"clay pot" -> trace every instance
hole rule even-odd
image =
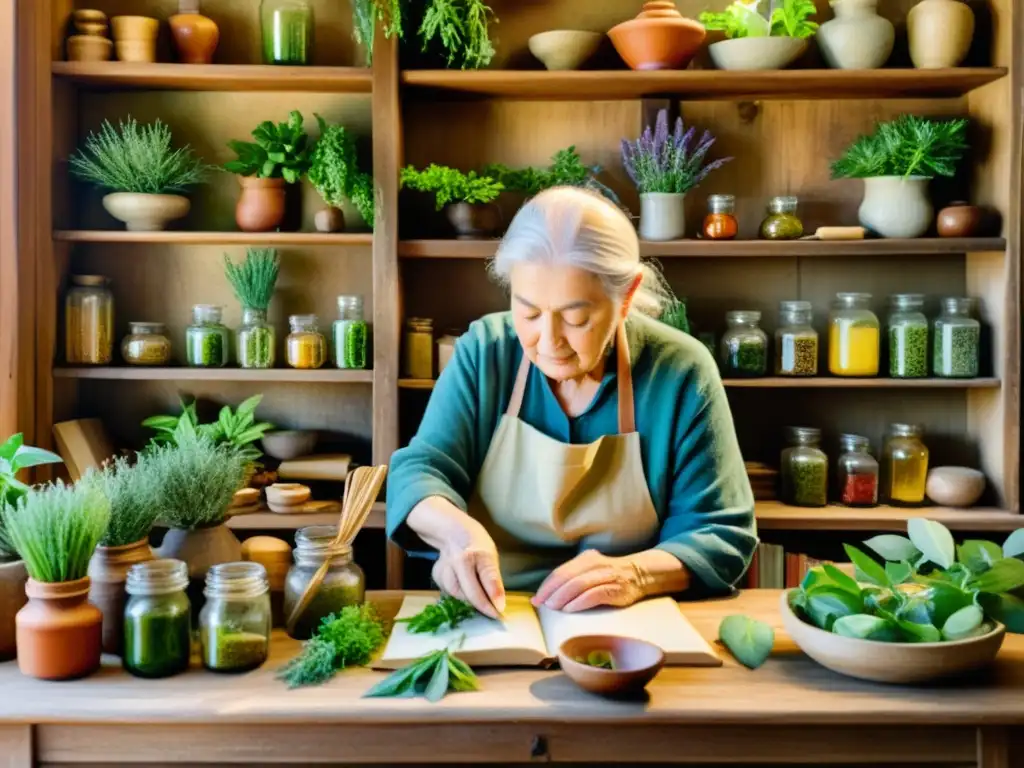
[[[7,561],[0,559],[0,662],[12,659],[16,656],[16,615],[26,603],[25,585],[28,577],[23,561],[19,560]]]
[[[883,67],[892,52],[895,36],[893,23],[877,14],[877,0],[834,0],[835,18],[822,24],[815,35],[822,55],[829,67],[839,69],[870,69]]]
[[[111,21],[116,51],[119,60],[127,62],[156,62],[156,45],[159,28],[159,23],[158,19],[141,16],[115,16]]]
[[[242,190],[236,208],[236,223],[243,232],[266,232],[275,230],[283,223],[286,211],[286,184],[284,179],[264,179],[256,177],[239,176],[239,180]]]
[[[858,211],[860,224],[881,237],[890,238],[914,238],[923,236],[932,224],[934,212],[928,194],[929,177],[916,177],[885,176],[865,179],[865,194]]]
[[[668,241],[682,239],[685,235],[685,214],[684,207],[685,195],[674,193],[645,193],[640,195],[641,205],[641,213],[639,229],[640,239],[648,241]]]
[[[179,4],[179,13],[170,17],[169,23],[179,60],[183,63],[192,64],[211,64],[219,41],[219,29],[216,23],[209,18],[200,14],[198,0],[181,0]]]
[[[317,212],[314,218],[314,224],[317,231],[326,233],[339,232],[345,232],[345,218],[342,210],[334,207],[328,207]]]
[[[907,19],[907,29],[910,55],[915,68],[945,68],[958,66],[968,53],[974,35],[975,21],[973,10],[963,0],[922,0],[909,11]]]
[[[985,214],[980,207],[971,205],[965,202],[954,202],[949,206],[942,209],[937,216],[936,225],[938,234],[942,237],[972,237],[979,233],[984,224]]]
[[[241,544],[236,536],[225,524],[188,531],[172,528],[168,530],[157,552],[157,557],[181,560],[187,564],[190,578],[188,594],[192,607],[193,619],[198,620],[199,612],[204,602],[203,589],[207,572],[212,566],[224,563],[235,562],[241,559]]]
[[[789,37],[746,37],[719,41],[708,46],[708,52],[715,66],[723,70],[774,70],[783,69],[791,64],[806,51],[808,40]]]
[[[115,547],[98,546],[90,560],[89,571],[90,585],[89,600],[100,609],[103,615],[102,632],[102,648],[104,653],[122,655],[124,610],[127,599],[125,588],[128,570],[132,565],[154,559],[155,556],[146,538],[132,544]]]
[[[607,33],[616,50],[629,67],[636,70],[685,69],[704,41],[706,34],[704,26],[693,19],[683,18],[671,0],[654,0],[646,3],[637,18],[618,24]]]
[[[113,217],[125,223],[127,231],[164,231],[170,222],[185,217],[190,210],[190,200],[182,195],[131,193],[110,193],[102,199],[103,206]]]
[[[494,237],[498,232],[501,226],[501,217],[499,209],[494,204],[472,204],[461,202],[449,205],[445,207],[446,216],[455,230],[457,239],[477,239]]]
[[[554,30],[530,36],[528,46],[531,53],[545,65],[546,69],[554,71],[576,70],[596,52],[605,36],[601,33],[571,30]]]
[[[67,61],[78,61],[87,62],[108,61],[112,58],[114,46],[111,40],[105,37],[92,35],[78,35],[67,38]]]
[[[62,680],[83,677],[98,669],[101,659],[102,612],[88,600],[90,580],[86,577],[77,581],[58,583],[42,583],[29,578],[26,585],[27,603],[16,616],[17,658],[19,669],[26,676],[50,680]]]

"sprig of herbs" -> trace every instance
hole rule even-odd
[[[504,188],[502,184],[489,176],[478,174],[474,171],[464,173],[456,169],[431,163],[426,169],[418,170],[410,165],[401,170],[401,185],[422,192],[434,193],[436,209],[440,210],[449,203],[464,202],[471,204],[483,204],[493,202]]]
[[[966,140],[967,119],[938,120],[906,114],[891,121],[877,123],[872,134],[859,136],[831,167],[831,178],[867,178],[881,176],[943,176],[952,177],[968,146]]]
[[[574,145],[558,151],[553,155],[551,165],[547,168],[528,167],[515,169],[503,164],[490,164],[484,167],[481,172],[501,183],[506,190],[533,196],[546,189],[558,186],[570,186],[591,189],[604,195],[614,203],[619,204],[619,199],[611,189],[596,178],[604,170],[600,165],[586,166]]]
[[[248,248],[244,262],[240,264],[233,263],[228,255],[224,254],[225,274],[234,291],[236,297],[243,308],[267,311],[278,279],[280,263],[276,248]]]
[[[379,21],[387,39],[396,34],[400,40],[403,36],[403,0],[352,0],[353,22],[353,36],[357,43],[363,45],[366,56],[366,67],[372,66],[375,22]]]
[[[727,39],[768,36],[771,29],[768,21],[756,10],[761,0],[755,0],[749,3],[734,2],[729,5],[721,12],[704,11],[700,13],[699,20],[708,30],[722,31]]]
[[[460,660],[448,649],[442,649],[423,656],[405,667],[392,673],[365,693],[363,697],[409,697],[424,696],[429,702],[437,702],[449,692],[466,692],[480,690],[479,678],[468,664]]]
[[[313,637],[304,643],[301,653],[277,671],[277,678],[287,683],[289,688],[321,684],[333,678],[337,671],[354,666],[365,666],[385,641],[385,626],[372,604],[367,603],[360,606],[346,606],[337,614],[331,614],[324,618]]]
[[[770,36],[789,37],[803,39],[813,36],[819,27],[818,23],[809,20],[809,17],[816,15],[817,9],[813,0],[782,0],[781,4],[776,6],[771,12],[770,21]]]
[[[411,617],[396,620],[396,623],[407,623],[409,632],[418,634],[425,633],[436,633],[452,630],[465,621],[476,617],[480,615],[470,603],[448,595],[444,595],[435,603],[425,606],[423,610]]]
[[[461,69],[479,69],[489,65],[496,53],[489,34],[489,24],[497,21],[491,8],[481,0],[430,0],[418,31],[425,51],[436,37],[446,51],[446,61],[449,67],[457,63]]]

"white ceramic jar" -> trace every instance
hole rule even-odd
[[[864,178],[865,194],[858,212],[860,224],[880,236],[888,238],[919,238],[926,233],[934,219],[933,207],[928,195],[929,177],[912,176],[906,178],[898,176]]]
[[[640,195],[641,203],[641,211],[639,231],[641,240],[658,241],[667,241],[681,239],[685,236],[685,214],[684,205],[685,195],[676,193],[644,193]]]
[[[910,55],[915,68],[945,68],[959,66],[968,53],[974,35],[975,21],[973,10],[962,0],[922,0],[909,11],[907,19],[907,29]]]
[[[836,17],[821,25],[815,36],[822,54],[829,67],[839,69],[872,69],[881,67],[888,61],[893,49],[895,35],[893,23],[877,14],[877,0],[834,0],[833,7]]]

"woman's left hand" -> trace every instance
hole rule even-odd
[[[543,582],[532,601],[535,606],[543,605],[549,608],[566,612],[577,612],[600,606],[626,607],[646,597],[643,572],[631,557],[611,557],[589,549],[557,568]]]

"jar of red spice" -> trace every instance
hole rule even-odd
[[[735,214],[735,196],[725,194],[713,194],[708,197],[708,212],[703,223],[703,234],[705,238],[716,240],[726,240],[733,239],[738,233],[738,224]]]
[[[869,453],[870,442],[866,437],[850,434],[845,434],[840,436],[840,442],[843,452],[837,460],[837,473],[839,501],[846,506],[857,507],[877,506],[879,481],[879,464]]]

